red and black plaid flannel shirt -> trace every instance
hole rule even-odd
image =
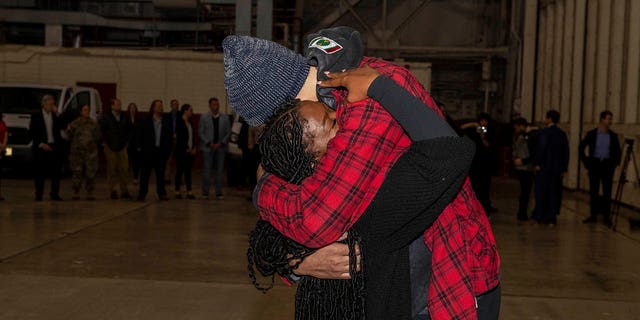
[[[335,138],[330,141],[326,153],[319,162],[313,175],[297,186],[271,175],[262,180],[258,195],[258,209],[263,219],[268,221],[283,234],[309,247],[318,248],[334,242],[357,221],[369,205],[382,183],[388,171],[396,161],[408,148],[411,142],[399,124],[375,101],[369,99],[344,107],[337,107],[339,130]],[[467,179],[457,197],[442,213],[431,228],[425,231],[425,243],[432,253],[432,275],[429,290],[429,312],[432,319],[477,319],[475,298],[499,285],[499,259],[494,238],[488,221]],[[440,112],[433,100],[419,83],[407,70],[382,60],[365,57],[361,64],[370,66],[398,83],[430,107]],[[335,95],[340,102],[344,102],[342,95]]]

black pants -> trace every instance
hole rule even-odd
[[[181,186],[182,178],[184,175],[184,180],[187,192],[190,192],[192,189],[192,167],[194,158],[192,154],[188,152],[180,152],[176,150],[174,153],[176,161],[175,187],[175,191],[179,191]]]
[[[498,320],[501,302],[501,289],[499,284],[497,287],[490,291],[476,298],[478,306],[477,310],[478,320]]]
[[[141,168],[141,176],[139,188],[139,197],[145,197],[148,192],[148,186],[151,173],[151,169],[155,171],[156,181],[156,190],[158,196],[166,196],[165,181],[165,171],[168,158],[168,155],[164,154],[157,148],[153,152],[144,155],[144,162]]]
[[[244,178],[244,182],[252,189],[257,185],[256,173],[258,165],[257,160],[257,155],[255,151],[247,149],[242,149],[242,167]]]
[[[489,215],[492,208],[490,197],[491,180],[491,176],[490,169],[486,168],[475,168],[471,171],[470,178],[472,187],[479,201],[484,209],[486,214]]]
[[[135,179],[139,179],[142,163],[142,156],[141,152],[130,147],[127,151],[131,170],[132,170],[134,180]]]
[[[519,208],[517,218],[520,220],[524,220],[528,219],[528,207],[529,203],[530,195],[532,191],[534,178],[534,173],[531,171],[520,170],[516,170],[517,175],[519,180],[520,186]]]
[[[542,222],[555,223],[556,221],[556,217],[560,211],[562,196],[562,174],[541,171],[535,174],[535,196],[536,210],[534,214],[534,219]]]
[[[589,171],[590,187],[590,213],[592,218],[596,218],[599,213],[603,215],[607,220],[610,213],[613,178],[615,167],[613,163],[608,159],[602,161],[597,159],[590,159]],[[599,195],[600,184],[602,184],[602,196]]]
[[[50,152],[39,149],[34,151],[34,165],[35,195],[37,199],[41,199],[43,197],[45,180],[48,176],[51,180],[51,184],[50,197],[59,197],[59,191],[61,168],[60,153],[55,151]]]

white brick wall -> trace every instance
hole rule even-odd
[[[115,83],[118,96],[125,106],[130,102],[136,102],[140,109],[146,111],[153,99],[163,99],[167,109],[170,99],[178,99],[181,104],[188,103],[193,105],[196,113],[203,113],[208,111],[208,99],[214,96],[220,99],[223,111],[228,113],[231,111],[227,104],[223,81],[223,68],[222,55],[213,53],[199,53],[184,51],[154,51],[128,50],[101,48],[72,49],[60,48],[53,50],[51,48],[31,46],[0,46],[0,82],[11,82],[65,85],[74,86],[78,82],[90,82]]]

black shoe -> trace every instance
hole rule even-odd
[[[110,195],[110,199],[112,200],[116,200],[118,199],[118,195],[116,191],[112,191]]]
[[[132,198],[130,194],[127,192],[125,192],[121,194],[120,198],[123,199],[130,199]]]
[[[63,200],[60,196],[56,195],[55,196],[51,196],[51,200],[54,201],[63,201]]]
[[[43,201],[43,197],[41,196],[36,196],[35,199],[35,201],[39,202]]]
[[[597,218],[593,217],[590,217],[582,221],[582,223],[587,224],[597,223]]]
[[[197,198],[192,194],[187,194],[186,196],[186,200],[187,199],[193,200]]]
[[[529,220],[529,218],[525,216],[524,217],[522,216],[518,216],[517,220],[523,222],[525,222]]]
[[[165,195],[159,195],[159,200],[162,201],[167,201],[170,199]]]
[[[139,195],[136,200],[140,202],[144,202],[145,200],[145,196]]]
[[[181,193],[176,193],[175,196],[176,199],[182,199],[183,198]]]

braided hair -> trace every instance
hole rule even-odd
[[[305,120],[300,118],[297,113],[300,106],[300,100],[288,100],[278,108],[267,121],[263,132],[258,141],[264,169],[279,176],[291,183],[300,184],[302,180],[312,174],[316,163],[314,154],[308,150],[309,138],[304,135]],[[352,230],[345,241],[349,248],[350,272],[351,280],[328,280],[305,276],[301,277],[296,293],[295,310],[295,320],[344,319],[364,319],[364,305],[365,297],[363,272],[356,272],[357,264],[355,252],[355,244],[362,245],[360,237]],[[274,278],[276,274],[284,276],[291,275],[303,259],[316,252],[284,236],[266,221],[258,221],[255,229],[250,233],[249,246],[247,253],[249,276],[255,287],[265,293],[274,286]],[[265,277],[271,277],[269,285],[264,286],[259,283],[255,275],[255,268]],[[365,261],[362,254],[361,261]],[[291,261],[297,262],[292,265]]]
[[[303,179],[311,175],[316,162],[314,155],[306,149],[309,143],[303,132],[306,121],[298,117],[297,112],[300,107],[300,100],[294,99],[289,99],[282,104],[275,110],[273,115],[267,121],[265,127],[258,141],[258,145],[259,151],[262,156],[261,164],[266,171],[277,175],[291,183],[296,184],[301,183]]]

